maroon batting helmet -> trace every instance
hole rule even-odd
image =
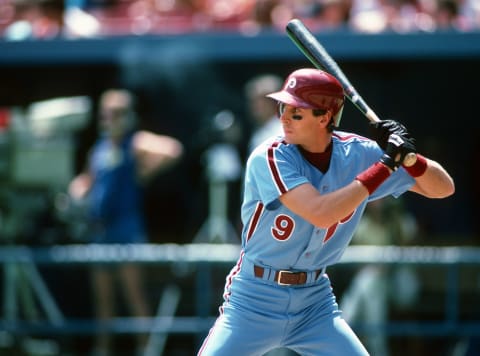
[[[345,99],[343,87],[335,77],[324,71],[318,69],[308,68],[293,71],[286,80],[281,91],[276,92],[266,95],[268,97],[292,106],[310,109],[324,109],[332,111],[335,127],[339,124],[341,114]]]

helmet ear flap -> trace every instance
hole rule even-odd
[[[344,108],[343,104],[338,111],[334,116],[332,116],[328,125],[327,128],[329,132],[332,132],[339,127],[340,122],[343,111],[343,106]]]
[[[342,105],[338,111],[332,119],[331,125],[333,126],[332,129],[333,132],[333,129],[338,128],[342,117],[344,105]]]

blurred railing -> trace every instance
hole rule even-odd
[[[0,329],[17,334],[56,335],[93,334],[101,328],[117,334],[136,333],[168,334],[172,333],[204,335],[212,324],[214,318],[204,306],[212,303],[212,286],[212,274],[217,267],[227,268],[235,263],[239,255],[240,246],[228,244],[189,244],[185,245],[167,244],[123,245],[95,245],[75,245],[32,248],[25,246],[0,246],[0,260],[6,273],[13,266],[25,268],[36,290],[44,302],[44,306],[49,317],[45,320],[32,322],[16,319],[8,314],[8,301],[4,300],[4,314],[0,320]],[[192,297],[196,306],[197,315],[186,316],[160,315],[150,318],[116,318],[110,323],[101,326],[93,320],[74,320],[65,318],[55,306],[54,301],[36,269],[38,265],[46,265],[55,266],[100,264],[118,264],[127,262],[149,265],[195,266],[195,293]],[[343,266],[373,264],[429,266],[438,267],[437,278],[442,272],[445,283],[444,318],[439,320],[421,321],[417,320],[393,321],[385,325],[359,325],[362,331],[367,333],[382,329],[383,332],[391,335],[412,335],[451,336],[480,335],[480,320],[462,320],[459,314],[459,267],[466,266],[476,268],[480,267],[480,247],[407,247],[385,246],[350,246],[337,266],[329,267],[338,269]],[[6,276],[4,282],[9,282]]]

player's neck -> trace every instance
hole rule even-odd
[[[323,152],[311,152],[300,146],[299,145],[299,149],[305,159],[311,164],[324,173],[328,170],[330,162],[332,150],[332,142],[330,141],[329,145],[325,148]]]
[[[315,136],[311,142],[307,144],[305,143],[300,145],[304,150],[309,152],[312,153],[322,153],[326,151],[330,146],[332,141],[332,135],[329,133],[324,135],[320,133],[320,136]]]

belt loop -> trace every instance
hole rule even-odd
[[[271,269],[270,268],[266,268],[264,273],[266,274],[265,279],[271,281],[273,281],[275,277],[275,271],[274,271]],[[272,275],[273,272],[273,277]]]
[[[253,265],[254,276],[261,279],[269,281],[274,281],[275,275],[275,271],[269,268]]]

